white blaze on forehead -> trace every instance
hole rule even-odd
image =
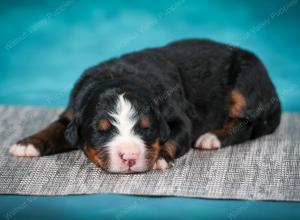
[[[119,155],[120,152],[126,154],[136,153],[139,154],[139,158],[137,159],[136,164],[132,167],[132,171],[143,171],[147,168],[146,163],[146,148],[144,142],[139,135],[134,132],[134,127],[138,120],[136,110],[129,100],[126,99],[123,94],[119,96],[114,109],[110,114],[112,118],[111,123],[116,127],[117,131],[113,138],[107,144],[109,150],[110,158],[110,163],[109,170],[112,172],[120,172],[128,170],[128,167],[122,167]]]
[[[123,94],[119,96],[115,107],[114,112],[110,113],[110,115],[113,119],[112,124],[117,128],[119,136],[129,136],[133,135],[133,128],[137,121],[136,116],[136,111],[135,109],[130,102],[124,98],[124,94]]]

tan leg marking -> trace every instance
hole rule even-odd
[[[244,96],[238,90],[234,89],[235,90],[231,90],[229,95],[230,97],[229,102],[229,117],[232,118],[239,118],[243,116],[243,112],[246,106],[246,101]]]

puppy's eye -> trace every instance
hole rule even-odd
[[[101,131],[106,131],[110,129],[111,128],[111,124],[109,120],[105,118],[104,119],[100,119],[98,123],[98,125]]]
[[[145,129],[150,127],[150,124],[149,119],[146,115],[142,114],[139,121],[141,128],[145,128]]]

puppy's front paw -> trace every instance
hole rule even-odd
[[[155,162],[153,166],[153,170],[165,170],[174,166],[174,162],[173,161],[167,162],[165,159],[161,158],[159,159]]]
[[[203,149],[208,150],[217,149],[221,147],[221,142],[215,134],[209,133],[205,133],[198,138],[196,142],[195,147],[199,149]]]
[[[40,156],[40,153],[33,144],[23,144],[19,143],[12,146],[11,147],[9,150],[9,153],[14,156],[19,157],[35,157]]]

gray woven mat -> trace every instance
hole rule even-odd
[[[0,136],[1,140],[0,153],[0,194],[51,195],[82,194],[101,193],[114,193],[148,195],[158,195],[165,196],[170,195],[208,198],[274,200],[300,201],[300,115],[284,113],[280,128],[275,134],[237,146],[229,147],[213,152],[190,151],[187,155],[177,160],[174,168],[164,172],[154,171],[144,174],[125,175],[107,174],[97,168],[87,160],[81,151],[76,151],[33,159],[23,158],[15,158],[8,155],[8,147],[18,139],[36,131],[55,118],[61,110],[50,110],[27,107],[0,107]]]

